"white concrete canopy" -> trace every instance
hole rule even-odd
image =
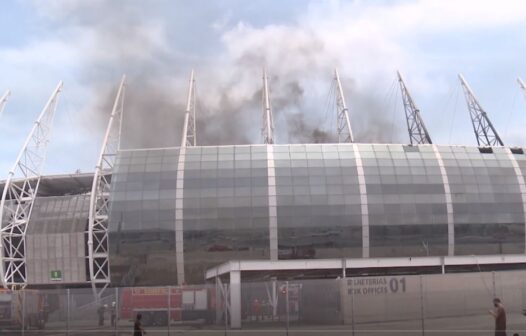
[[[230,261],[222,264],[210,269],[206,271],[206,281],[236,271],[242,272],[251,271],[278,271],[301,270],[327,270],[371,268],[421,267],[440,267],[444,268],[448,266],[471,265],[475,266],[480,265],[505,264],[526,264],[526,255],[520,254],[508,254],[506,255],[482,255],[474,256],[414,257],[378,258],[315,259],[289,260],[281,260],[277,261],[267,260],[246,260]]]
[[[223,290],[225,302],[230,316],[230,327],[236,329],[241,328],[241,288],[243,272],[264,272],[322,270],[331,270],[340,271],[341,277],[346,278],[346,271],[352,269],[362,269],[381,268],[385,269],[394,268],[416,268],[433,267],[440,268],[442,273],[447,273],[447,267],[458,266],[471,266],[480,272],[481,266],[490,265],[524,265],[526,268],[526,255],[520,254],[508,254],[506,255],[450,256],[424,257],[371,258],[316,259],[290,260],[245,260],[229,261],[208,270],[205,276],[206,280],[214,280],[222,286],[226,286]],[[223,283],[221,278],[228,283]]]

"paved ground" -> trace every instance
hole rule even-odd
[[[425,333],[422,332],[422,321],[418,320],[380,323],[356,324],[354,329],[349,325],[319,326],[291,325],[287,333],[286,324],[276,325],[244,325],[243,330],[226,330],[220,326],[206,327],[201,328],[195,327],[170,326],[170,331],[166,328],[147,328],[148,335],[185,336],[262,336],[274,335],[279,336],[306,336],[317,335],[340,336],[383,336],[387,335],[404,336],[410,335],[441,336],[446,335],[450,336],[493,335],[493,319],[489,316],[475,316],[455,318],[428,319],[424,321]],[[130,322],[123,322],[118,330],[111,330],[110,327],[102,328],[96,327],[96,321],[76,321],[70,324],[69,332],[66,331],[66,325],[59,323],[49,323],[44,330],[26,330],[23,335],[32,336],[38,336],[45,335],[49,336],[84,335],[113,336],[118,335],[123,336],[132,335]],[[521,335],[526,335],[526,318],[521,315],[510,315],[508,317],[508,336],[512,336],[515,331]],[[20,331],[8,330],[1,330],[0,335],[22,335]]]

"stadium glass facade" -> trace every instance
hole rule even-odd
[[[112,211],[110,219],[110,237],[112,280],[117,285],[156,285],[176,283],[183,272],[187,283],[203,282],[205,269],[230,260],[249,259],[317,259],[351,257],[393,257],[525,253],[524,195],[520,187],[526,173],[526,158],[522,151],[511,151],[507,148],[480,149],[476,147],[423,145],[417,146],[369,144],[313,144],[309,145],[259,145],[174,148],[120,151],[112,178]]]

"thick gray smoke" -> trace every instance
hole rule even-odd
[[[240,26],[223,34],[220,48],[212,53],[196,41],[189,42],[193,31],[187,30],[183,46],[179,46],[181,29],[189,29],[192,25],[178,25],[177,21],[160,23],[155,21],[164,8],[158,3],[146,9],[140,1],[95,1],[91,2],[71,1],[58,1],[60,6],[49,14],[52,19],[67,23],[87,41],[81,75],[82,82],[93,90],[95,102],[91,108],[98,113],[99,124],[103,129],[112,106],[117,84],[122,73],[127,73],[127,83],[123,132],[123,147],[128,148],[174,146],[180,145],[190,68],[195,68],[197,76],[197,144],[211,145],[256,143],[260,141],[261,114],[261,68],[266,65],[269,72],[277,142],[304,143],[335,142],[336,138],[334,127],[325,121],[324,111],[327,93],[331,84],[331,67],[338,63],[339,55],[332,55],[325,49],[323,38],[294,27],[277,28],[271,27],[260,32]],[[346,88],[353,98],[348,102],[352,109],[356,140],[365,142],[374,141],[388,142],[387,134],[392,136],[394,128],[382,113],[383,107],[375,99],[354,86]]]
[[[356,142],[371,143],[403,143],[404,135],[398,124],[394,119],[401,120],[403,112],[402,107],[395,109],[392,103],[372,95],[366,95],[351,89],[349,97],[351,108],[351,121],[353,125],[354,137]],[[344,79],[344,83],[349,82],[347,86],[352,88],[352,81]],[[374,92],[374,88],[370,88],[369,92]],[[402,103],[397,101],[395,103],[400,104]]]
[[[275,117],[278,121],[282,121],[286,126],[286,132],[289,143],[323,143],[334,142],[336,138],[334,134],[322,128],[324,126],[316,122],[316,120],[308,119],[307,116],[318,116],[319,114],[315,107],[305,104],[304,90],[298,81],[292,81],[284,84],[280,93],[277,97],[273,97],[273,104]],[[279,78],[275,79],[274,86],[278,86]]]

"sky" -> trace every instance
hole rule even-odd
[[[462,72],[507,146],[526,145],[526,100],[516,81],[519,76],[526,78],[526,2],[521,0],[414,0],[410,1],[224,0],[149,0],[5,0],[0,11],[0,95],[9,89],[11,95],[0,121],[0,173],[7,175],[34,121],[59,81],[64,82],[57,109],[44,174],[93,171],[118,83],[123,74],[127,75],[123,138],[123,148],[179,146],[189,73],[193,68],[196,73],[198,143],[205,145],[261,143],[261,71],[264,66],[269,74],[277,143],[300,143],[335,140],[336,114],[331,88],[334,68],[338,68],[350,113],[352,126],[357,142],[408,143],[400,91],[396,82],[396,70],[401,71],[435,144],[475,145],[476,141],[457,75]]]

